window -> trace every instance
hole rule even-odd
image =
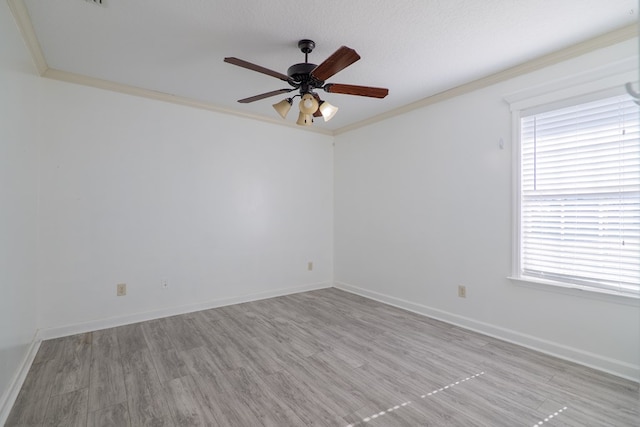
[[[540,107],[519,111],[520,154],[519,174],[518,239],[516,276],[522,279],[636,297],[640,297],[640,121],[639,108],[628,95],[601,96],[577,103]]]

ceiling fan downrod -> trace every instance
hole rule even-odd
[[[309,62],[308,61],[308,54],[312,52],[315,47],[315,42],[311,40],[307,39],[303,39],[298,42],[298,47],[305,55],[305,63]]]

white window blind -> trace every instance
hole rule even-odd
[[[616,96],[559,109],[528,115],[524,111],[521,120],[521,136],[520,275],[640,297],[640,143],[638,106],[627,96]]]

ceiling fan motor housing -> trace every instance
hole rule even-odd
[[[312,93],[313,89],[322,88],[324,84],[324,81],[320,81],[316,79],[311,75],[311,71],[315,69],[318,65],[310,63],[298,63],[300,64],[295,64],[288,68],[287,72],[288,76],[295,82],[290,82],[291,85],[300,89],[300,94]]]
[[[315,88],[323,87],[325,81],[320,81],[314,78],[311,73],[317,66],[316,64],[308,63],[298,63],[300,64],[295,64],[288,68],[287,74],[294,82],[298,83],[301,89],[303,89],[303,93]]]

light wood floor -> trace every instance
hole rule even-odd
[[[34,425],[87,426],[362,426],[640,426],[638,384],[334,289],[327,289],[203,311],[43,342],[5,426]]]

